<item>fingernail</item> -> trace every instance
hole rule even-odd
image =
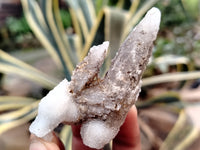
[[[43,143],[36,141],[38,142],[35,142],[31,143],[29,150],[47,150],[45,146],[43,145],[45,144],[41,144]]]

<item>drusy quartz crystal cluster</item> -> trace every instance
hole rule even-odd
[[[100,45],[91,47],[88,54],[80,64],[79,63],[73,72],[70,82],[65,79],[61,82],[41,100],[39,105],[38,114],[35,120],[30,127],[30,132],[41,138],[47,136],[59,123],[63,122],[71,124],[74,123],[81,123],[81,134],[84,144],[90,147],[98,149],[102,148],[106,144],[108,143],[115,137],[124,121],[127,114],[132,105],[134,104],[138,97],[141,87],[142,82],[141,80],[142,76],[152,52],[153,43],[156,38],[159,29],[161,13],[157,8],[152,8],[141,21],[133,30],[121,45],[116,55],[112,61],[110,68],[103,78],[98,77],[98,73],[106,55],[109,44],[107,41]]]

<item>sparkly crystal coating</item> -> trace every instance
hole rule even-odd
[[[30,131],[39,137],[44,137],[56,127],[60,122],[73,123],[82,123],[81,134],[84,144],[90,147],[98,149],[102,148],[106,144],[110,142],[117,134],[121,125],[122,125],[129,110],[137,99],[141,88],[141,79],[152,52],[153,43],[156,38],[159,29],[161,13],[157,8],[152,8],[141,21],[133,30],[121,45],[115,57],[112,61],[110,68],[104,77],[105,78],[99,79],[98,74],[101,66],[105,58],[109,44],[109,42],[105,42],[98,46],[93,46],[90,50],[87,57],[79,64],[78,64],[73,72],[70,83],[65,79],[58,85],[45,97],[41,101],[39,107],[38,115],[30,127]]]

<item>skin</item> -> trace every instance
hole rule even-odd
[[[137,116],[137,111],[135,106],[133,106],[128,113],[124,123],[121,127],[119,132],[113,141],[113,150],[141,150],[140,136],[139,125],[138,127]],[[53,132],[53,139],[49,142],[43,140],[33,135],[32,134],[30,138],[31,142],[30,149],[28,150],[64,150],[64,147],[59,138]],[[80,134],[80,126],[78,126],[72,125],[72,130],[73,134],[72,141],[72,150],[95,150],[93,149],[88,147],[83,144]],[[39,146],[38,147],[38,142],[41,145]]]

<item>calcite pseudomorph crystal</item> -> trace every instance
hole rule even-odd
[[[73,123],[82,123],[81,134],[84,144],[90,147],[98,149],[102,148],[106,144],[110,142],[114,138],[118,132],[120,127],[123,123],[128,112],[131,107],[136,101],[140,91],[142,75],[148,62],[153,47],[153,43],[156,38],[159,29],[161,13],[157,8],[152,8],[141,21],[133,30],[121,45],[115,57],[112,61],[110,68],[103,79],[99,79],[98,74],[107,52],[109,42],[105,42],[98,46],[93,46],[90,50],[87,57],[78,65],[73,72],[70,82],[65,79],[60,83],[42,99],[39,105],[38,114],[35,120],[30,127],[30,132],[39,137],[44,137],[50,133],[60,122]]]

